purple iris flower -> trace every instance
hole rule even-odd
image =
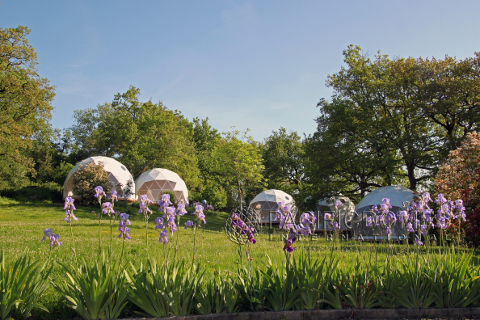
[[[189,220],[190,221],[185,222],[185,229],[186,231],[188,227],[193,227],[194,223],[193,222]]]
[[[170,195],[168,194],[162,194],[161,197],[160,201],[158,203],[159,207],[159,211],[164,211],[164,209],[173,204],[172,203],[170,200]]]
[[[168,242],[168,231],[166,230],[164,230],[160,232],[160,235],[159,242],[163,242],[163,244],[167,244]]]
[[[99,186],[98,186],[94,189],[96,193],[95,195],[95,199],[96,198],[103,196],[106,196],[105,191],[104,193],[103,187]]]
[[[129,236],[130,230],[131,229],[126,226],[126,222],[122,220],[122,221],[119,222],[119,229],[118,229],[120,232],[119,236],[117,238],[123,237],[121,238],[126,239],[128,240],[132,238]]]
[[[51,229],[49,228],[48,228],[43,231],[44,235],[44,237],[42,239],[43,242],[46,238],[49,238],[52,234],[53,236],[53,233]]]
[[[117,191],[115,190],[114,189],[111,193],[111,195],[107,198],[109,199],[113,200],[111,201],[114,202],[118,200],[117,194]]]
[[[70,197],[66,197],[65,200],[64,206],[64,210],[76,210],[75,206],[74,205],[74,199]]]
[[[120,213],[120,217],[121,221],[125,222],[126,224],[131,225],[131,222],[128,220],[129,216],[128,214],[124,213]]]
[[[343,206],[343,204],[340,200],[336,200],[335,205],[335,209],[337,209],[341,206]]]
[[[367,216],[366,222],[366,226],[369,227],[373,226],[374,222],[374,218],[373,216],[369,216],[368,218]]]
[[[412,223],[408,222],[410,223],[407,223],[406,227],[406,231],[409,232],[414,232],[415,230],[413,228]]]
[[[387,236],[392,234],[391,228],[390,227],[386,227],[385,230],[385,235]]]
[[[72,219],[76,221],[78,221],[78,218],[74,215],[73,210],[66,210],[65,215],[64,221],[67,221],[65,222],[70,223],[70,219]]]
[[[49,237],[50,243],[50,247],[61,246],[62,244],[63,243],[59,241],[59,235],[57,234],[53,235],[50,235]]]
[[[421,246],[425,244],[418,238],[417,239],[416,237],[414,246]]]
[[[155,219],[156,225],[155,230],[162,229],[166,228],[165,227],[164,223],[164,219],[160,217],[158,217]]]
[[[114,211],[112,203],[108,202],[106,202],[102,204],[102,210],[103,214],[107,214],[110,215],[110,213],[115,213],[115,211]]]
[[[177,215],[182,216],[186,214],[187,212],[185,208],[185,204],[183,203],[179,203],[177,206]]]

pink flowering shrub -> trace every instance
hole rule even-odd
[[[443,165],[439,167],[439,171],[435,179],[435,189],[437,193],[442,194],[447,198],[454,199],[463,199],[465,207],[467,208],[467,222],[465,228],[466,244],[480,246],[480,235],[479,231],[480,217],[480,134],[473,132],[467,134],[467,138],[458,149],[451,151],[448,159]]]

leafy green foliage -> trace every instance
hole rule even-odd
[[[57,290],[59,290],[65,297],[69,306],[85,319],[117,319],[127,303],[127,283],[123,272],[124,268],[117,263],[108,261],[103,254],[101,260],[88,263],[84,258],[81,262],[68,266],[61,264],[69,280],[65,285],[54,284]]]
[[[189,189],[197,186],[199,174],[193,141],[193,135],[192,124],[178,111],[172,111],[168,109],[160,102],[155,104],[150,101],[144,102],[139,101],[140,90],[132,86],[123,94],[117,93],[112,102],[99,105],[94,109],[75,110],[75,123],[71,129],[75,149],[71,151],[76,154],[78,160],[91,156],[101,155],[115,158],[126,166],[135,178],[143,172],[154,168],[165,168],[175,172],[184,180]]]
[[[48,80],[39,76],[36,69],[36,54],[33,48],[28,42],[27,37],[30,30],[22,25],[15,28],[0,28],[0,188],[6,185],[15,186],[20,186],[25,183],[27,174],[35,174],[34,164],[27,151],[32,147],[32,137],[35,132],[41,132],[47,135],[51,134],[49,121],[51,117],[52,106],[50,104],[54,96],[54,88],[50,86]]]
[[[415,191],[418,184],[426,186],[435,174],[436,168],[452,148],[458,145],[467,133],[478,128],[478,115],[480,84],[479,56],[460,61],[447,57],[443,60],[414,58],[390,60],[386,55],[379,54],[372,60],[361,54],[360,47],[351,45],[344,52],[345,67],[338,72],[328,77],[327,83],[334,91],[331,101],[322,99],[318,104],[320,115],[317,119],[317,132],[308,139],[307,148],[309,175],[317,193],[324,196],[338,191],[346,195],[363,195],[374,187],[395,184],[404,185]],[[459,89],[463,84],[468,90]]]
[[[217,164],[215,165],[217,176],[222,176],[221,185],[229,192],[230,200],[230,207],[242,207],[246,196],[254,197],[257,193],[263,189],[263,174],[264,168],[262,161],[260,150],[257,144],[250,135],[249,137],[247,131],[243,133],[237,130],[225,133],[220,142],[220,145],[214,150],[213,157]]]
[[[52,268],[47,269],[45,264],[38,260],[34,260],[25,255],[22,256],[12,263],[5,261],[3,249],[1,253],[0,270],[0,318],[4,320],[15,311],[23,320],[30,316],[32,308],[39,308],[48,312],[43,305],[39,302],[41,296],[48,287],[48,278]]]
[[[148,260],[148,268],[141,267],[137,270],[132,264],[127,278],[131,286],[129,300],[136,305],[149,315],[153,317],[162,317],[184,315],[190,314],[194,308],[194,298],[202,285],[203,273],[198,273],[197,269],[187,267],[184,262],[175,262],[167,265],[166,263],[158,267],[155,260]]]
[[[262,156],[265,169],[264,175],[269,189],[279,189],[291,194],[300,192],[303,188],[306,177],[305,172],[304,147],[303,142],[296,132],[287,133],[286,128],[281,128],[277,131],[272,132],[272,135],[265,139],[262,150]]]
[[[201,314],[221,313],[223,312],[234,313],[239,307],[237,303],[238,297],[238,292],[235,287],[233,280],[228,273],[222,278],[214,269],[214,277],[203,286],[201,292],[197,293],[196,300],[197,301],[196,310]]]

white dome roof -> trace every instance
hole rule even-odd
[[[284,202],[284,204],[293,204],[294,200],[292,196],[280,190],[279,190],[272,189],[259,193],[250,203],[250,205],[256,202],[262,201],[267,202],[273,202],[277,204],[278,206],[278,202]]]
[[[177,202],[181,200],[188,203],[188,190],[184,181],[178,174],[167,169],[159,168],[155,168],[141,174],[135,182],[135,191],[137,199],[142,195],[146,194],[151,201],[156,201],[164,191],[172,191],[174,194]]]
[[[135,186],[133,177],[126,167],[118,161],[110,157],[98,156],[94,156],[83,160],[75,165],[70,171],[65,180],[64,185],[63,198],[70,197],[74,197],[73,190],[73,175],[78,170],[81,165],[85,165],[91,162],[98,164],[102,163],[112,185],[112,188],[116,188],[119,198],[123,200],[122,196],[125,191],[129,190],[129,195],[127,196],[127,200],[134,200],[134,196]],[[92,193],[94,193],[93,188],[97,186],[92,187]],[[127,186],[130,181],[130,187]]]
[[[413,191],[407,188],[399,186],[389,186],[376,189],[367,195],[359,202],[355,208],[357,210],[369,206],[382,204],[382,199],[386,198],[390,199],[390,203],[392,206],[402,208],[403,203],[401,202],[412,201],[413,197]]]

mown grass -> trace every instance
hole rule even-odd
[[[98,216],[91,211],[99,212],[99,207],[78,207],[74,214],[80,219],[72,224],[72,233],[68,223],[64,222],[63,204],[37,201],[22,202],[0,197],[0,247],[4,252],[6,257],[13,260],[26,252],[33,257],[66,264],[75,263],[75,255],[89,260],[98,259],[100,251],[110,252],[109,259],[119,259],[122,247],[122,240],[118,239],[118,221],[112,225],[113,234],[110,230],[110,222],[107,216],[102,216],[99,229]],[[197,241],[196,262],[200,262],[207,278],[213,275],[214,270],[221,273],[237,271],[240,261],[237,246],[225,236],[223,229],[228,214],[224,212],[206,212],[207,224],[197,232]],[[402,259],[417,252],[414,246],[373,244],[350,241],[342,241],[336,244],[336,248],[332,251],[332,243],[320,237],[317,241],[303,240],[296,243],[296,255],[299,249],[312,256],[320,258],[331,255],[340,258],[339,267],[346,268],[352,267],[357,259],[381,265],[393,257]],[[131,230],[130,235],[132,239],[125,242],[125,250],[121,260],[138,266],[147,260],[145,226],[143,222],[143,215],[137,213],[137,208],[118,203],[115,209],[130,212]],[[253,259],[250,263],[252,268],[263,268],[268,256],[273,259],[283,259],[283,244],[280,232],[274,230],[271,241],[267,232],[256,235],[257,243],[251,247],[250,255]],[[158,244],[159,232],[155,231],[155,218],[161,214],[155,210],[148,225],[149,257],[161,262],[173,260],[176,244],[176,235],[170,241],[168,245]],[[53,313],[37,312],[36,318],[69,318],[76,317],[76,312],[65,307],[61,295],[50,287],[42,300],[45,305]],[[178,244],[177,259],[191,262],[193,253],[193,229],[184,230],[183,225],[188,220],[193,220],[194,216],[187,214],[181,220],[178,230]],[[51,251],[47,241],[41,242],[45,228],[51,228],[55,234],[59,234],[63,245]],[[443,253],[444,248],[432,247],[418,251],[422,254],[437,255]],[[53,275],[53,281],[64,281],[64,277],[58,266]],[[131,306],[125,310],[124,316],[130,316],[136,307]],[[471,263],[479,265],[479,256],[475,254]],[[461,252],[470,250],[465,248],[460,248]],[[242,249],[243,253],[247,249],[245,245]],[[242,263],[248,263],[243,258]]]

